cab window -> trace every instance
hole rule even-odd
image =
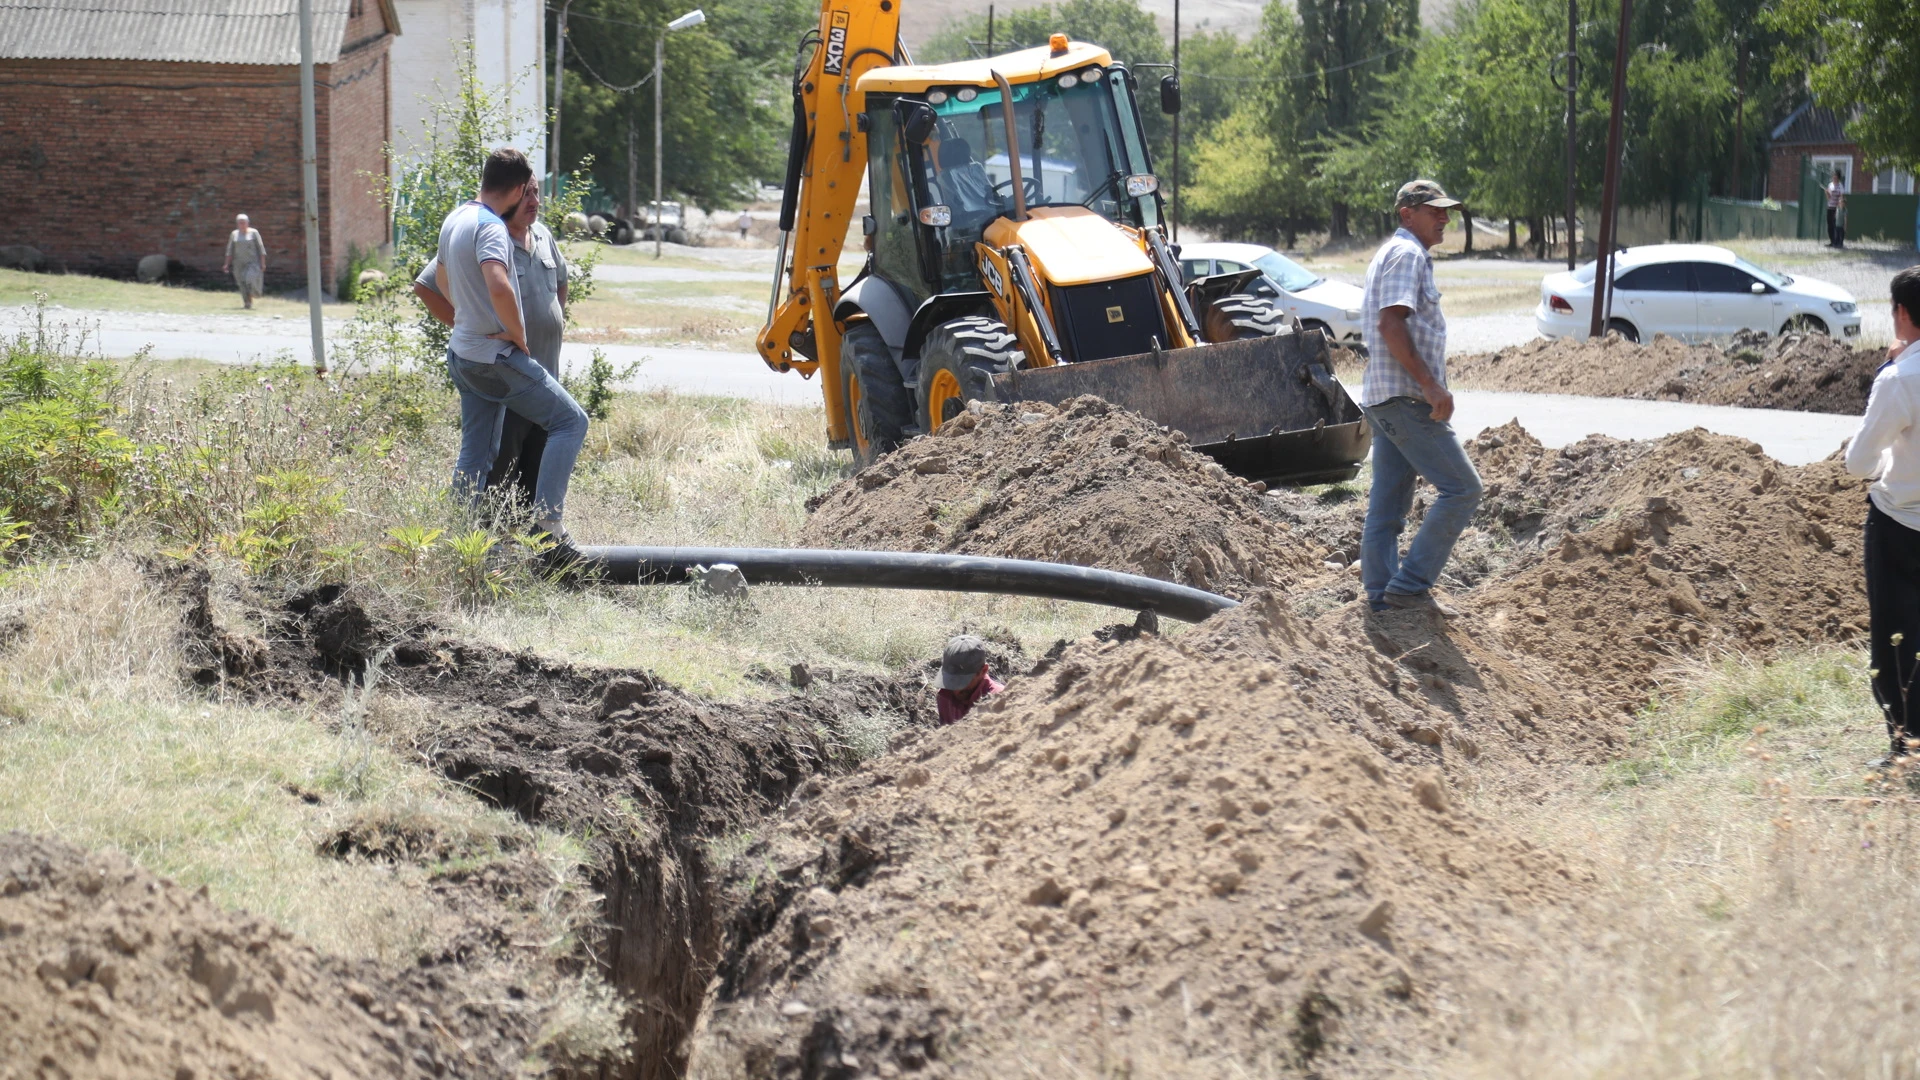
[[[1736,267],[1724,264],[1700,263],[1693,266],[1697,292],[1749,294],[1756,279]]]

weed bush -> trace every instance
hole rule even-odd
[[[6,341],[0,354],[0,520],[7,521],[16,544],[23,534],[52,543],[64,543],[89,534],[118,518],[124,508],[123,488],[134,451],[133,443],[111,424],[120,415],[123,386],[112,366],[78,354],[71,336],[47,328],[42,294],[35,329],[21,332]]]

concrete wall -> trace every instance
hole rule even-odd
[[[506,99],[517,126],[513,144],[528,155],[538,175],[545,172],[545,121],[550,75],[544,66],[544,21],[541,0],[395,0],[403,34],[393,45],[392,139],[403,165],[408,156],[419,152],[433,103],[455,101],[458,91],[458,64],[470,47],[481,83]]]
[[[19,210],[0,221],[0,243],[28,243],[68,270],[131,277],[141,256],[159,253],[181,263],[189,280],[217,280],[233,215],[247,212],[268,246],[268,287],[287,288],[304,284],[298,68],[169,62],[0,60],[0,183]],[[323,282],[331,290],[348,245],[372,246],[385,241],[386,221],[358,174],[382,171],[388,37],[377,36],[332,64],[315,69]]]

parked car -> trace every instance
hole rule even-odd
[[[1607,328],[1634,342],[1650,339],[1657,332],[1688,341],[1727,336],[1743,330],[1773,335],[1797,329],[1845,337],[1859,336],[1861,322],[1855,297],[1837,285],[1811,278],[1799,278],[1753,265],[1723,247],[1688,244],[1664,244],[1623,249],[1615,259],[1613,298],[1608,306]],[[1538,332],[1545,337],[1585,337],[1590,329],[1595,263],[1588,263],[1570,272],[1563,271],[1545,276],[1535,314]]]
[[[1363,293],[1359,287],[1322,278],[1270,248],[1258,245],[1235,243],[1196,243],[1181,246],[1179,259],[1187,283],[1203,277],[1255,270],[1262,272],[1247,292],[1272,298],[1288,314],[1298,317],[1305,328],[1321,330],[1333,342],[1357,349],[1364,349],[1359,320]]]

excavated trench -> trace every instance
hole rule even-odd
[[[578,667],[451,638],[431,625],[391,623],[371,614],[344,589],[331,586],[268,604],[254,599],[252,617],[269,631],[261,638],[215,625],[203,571],[173,573],[186,602],[191,679],[202,685],[265,699],[326,701],[375,664],[378,693],[407,695],[430,704],[434,722],[412,749],[481,799],[534,822],[590,838],[592,886],[603,897],[599,939],[583,945],[576,962],[596,963],[628,1002],[629,1061],[582,1071],[605,1080],[667,1080],[685,1075],[688,1040],[721,946],[710,846],[751,827],[814,775],[855,764],[850,740],[902,725],[923,726],[932,722],[923,680],[815,671],[798,680],[767,701],[719,703],[673,688],[645,671]]]

